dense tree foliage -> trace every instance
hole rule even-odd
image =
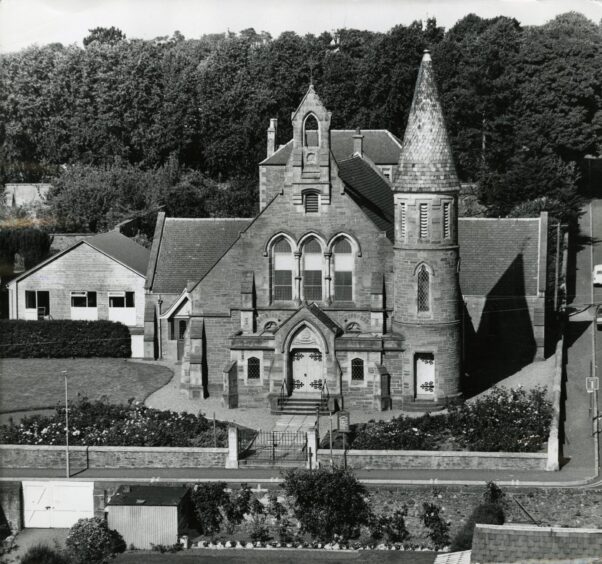
[[[265,156],[265,131],[270,117],[279,117],[279,144],[291,137],[290,117],[311,81],[332,113],[332,128],[385,128],[402,137],[423,49],[431,48],[461,180],[479,183],[481,200],[492,215],[531,213],[543,207],[568,220],[575,216],[578,173],[585,155],[598,153],[602,134],[602,36],[598,26],[577,13],[567,13],[540,27],[523,27],[516,20],[504,17],[485,19],[469,14],[446,32],[433,21],[395,26],[386,34],[348,29],[303,37],[288,31],[275,38],[252,30],[186,40],[180,33],[150,41],[126,38],[118,28],[93,28],[81,47],[52,44],[0,56],[0,181],[33,181],[60,177],[51,198],[63,224],[74,229],[104,229],[120,216],[156,205],[173,206],[171,213],[190,215],[252,215],[258,162]],[[73,201],[75,178],[81,180],[80,202]],[[86,226],[79,208],[95,208]],[[170,161],[179,163],[177,180],[169,176]]]

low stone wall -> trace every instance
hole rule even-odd
[[[494,470],[546,470],[547,453],[500,453],[457,451],[435,451],[353,450],[347,450],[347,466],[356,469],[471,469]],[[321,448],[318,452],[318,459],[321,464],[330,464],[330,450]],[[333,458],[335,463],[339,464],[343,463],[343,450],[333,450]]]
[[[91,447],[75,446],[70,448],[70,463],[73,471],[85,469],[102,468],[190,468],[225,467],[228,448],[156,447]],[[49,468],[65,466],[65,446],[0,445],[0,468]]]
[[[526,560],[549,561],[569,560],[573,562],[575,558],[593,558],[602,556],[602,529],[587,529],[548,527],[540,527],[528,525],[505,525],[501,526],[477,524],[475,529],[472,550],[471,561],[484,564],[498,562],[525,562]]]

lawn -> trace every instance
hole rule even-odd
[[[60,402],[64,402],[64,385],[63,370],[68,374],[69,397],[74,398],[79,394],[95,400],[105,395],[111,403],[125,403],[130,397],[142,401],[149,395],[169,382],[173,374],[169,368],[149,363],[134,362],[129,360],[106,358],[82,358],[80,359],[0,359],[0,413],[41,408],[53,408]]]

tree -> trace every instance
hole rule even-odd
[[[89,30],[89,35],[83,39],[83,45],[86,47],[95,41],[101,43],[113,44],[126,39],[126,35],[119,29],[113,26],[109,28],[103,27],[97,27]]]
[[[294,513],[304,531],[316,538],[325,541],[331,541],[336,535],[348,539],[358,537],[361,526],[370,523],[371,513],[366,497],[365,487],[358,481],[350,470],[336,467],[332,469],[321,468],[316,470],[293,469],[286,472],[281,486],[292,501]]]

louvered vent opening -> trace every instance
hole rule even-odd
[[[420,239],[427,239],[429,234],[428,225],[428,204],[420,204],[419,209],[419,215]]]
[[[443,239],[447,239],[451,238],[451,223],[450,219],[451,205],[450,203],[444,203],[443,210]]]
[[[406,224],[406,204],[401,202],[400,207],[400,214],[399,231],[400,239],[405,241],[406,237],[406,233],[407,229]]]
[[[319,210],[319,195],[316,193],[309,193],[305,195],[305,213],[317,213]]]

